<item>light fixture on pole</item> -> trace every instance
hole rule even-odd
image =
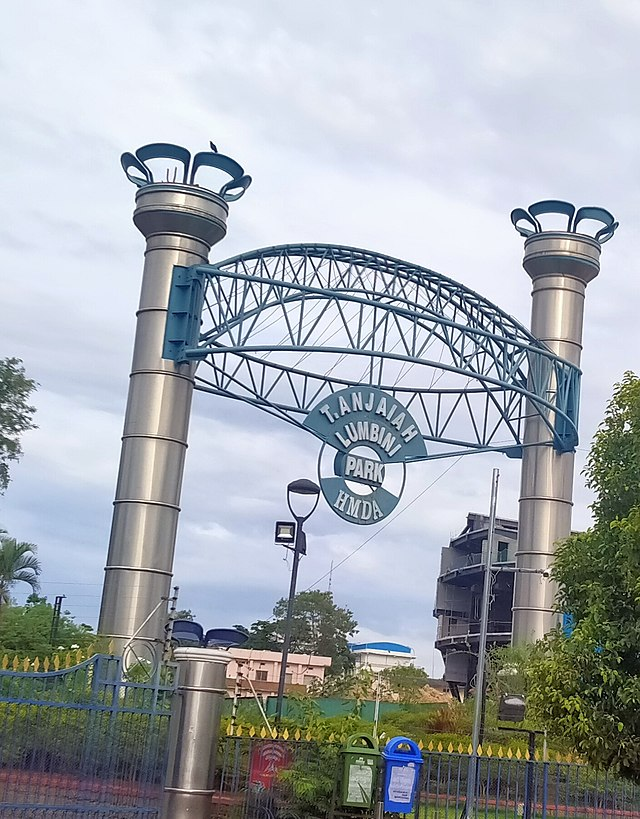
[[[313,513],[318,505],[320,494],[320,487],[312,481],[307,479],[299,479],[290,483],[287,487],[287,504],[296,523],[282,522],[276,522],[276,544],[285,546],[293,551],[293,560],[287,610],[277,697],[276,712],[276,723],[281,719],[286,678],[286,670],[291,638],[292,620],[299,560],[301,555],[306,554],[306,536],[303,529],[303,524]],[[312,502],[311,508],[303,515],[298,514],[293,510],[292,501],[292,495],[307,496]]]

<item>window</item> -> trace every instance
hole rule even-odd
[[[317,679],[316,675],[310,674],[305,674],[304,676],[304,680],[303,680],[305,685],[309,685],[313,683]]]
[[[263,670],[257,670],[255,676],[256,681],[267,681],[268,677],[268,672]]]
[[[293,675],[293,673],[291,672],[287,672],[285,675],[285,683],[290,684],[292,683]]]
[[[499,541],[497,548],[497,562],[499,563],[508,561],[508,555],[509,543],[507,542]]]

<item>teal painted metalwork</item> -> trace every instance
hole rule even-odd
[[[567,217],[567,223],[562,232],[578,233],[581,222],[588,220],[602,223],[603,227],[595,233],[594,239],[602,245],[612,237],[619,225],[611,213],[603,208],[586,206],[577,210],[573,204],[559,200],[543,200],[529,206],[528,211],[521,208],[514,209],[511,213],[511,219],[512,223],[520,235],[527,237],[544,231],[538,217],[543,215],[554,214],[559,214]]]
[[[578,442],[577,428],[580,369],[555,355],[516,320],[472,290],[436,272],[386,255],[355,248],[316,244],[278,246],[252,251],[216,264],[175,269],[166,333],[164,356],[175,361],[201,361],[196,377],[196,389],[246,402],[302,428],[308,413],[319,401],[351,384],[381,389],[403,404],[416,420],[429,451],[415,459],[438,458],[480,451],[499,451],[518,458],[524,445],[524,424],[527,413],[538,413],[549,432],[547,443],[561,453],[574,450]]]
[[[218,192],[219,196],[227,202],[236,201],[242,196],[251,183],[252,178],[244,173],[242,166],[230,157],[219,153],[216,146],[210,142],[211,151],[199,152],[192,157],[188,150],[180,146],[167,143],[152,143],[137,149],[135,153],[125,152],[121,157],[121,163],[127,177],[136,187],[143,187],[160,182],[189,185],[196,185],[195,177],[201,167],[210,167],[229,175],[230,180],[222,186]],[[154,179],[152,170],[147,163],[153,160],[169,160],[181,166],[182,172],[178,179],[178,169],[175,165],[173,174],[167,169],[167,178],[163,180]]]
[[[0,815],[9,819],[92,817],[103,819],[120,819],[124,817],[156,817],[160,806],[165,762],[166,739],[174,689],[173,666],[165,666],[158,671],[152,684],[137,683],[123,677],[120,657],[98,655],[68,670],[48,673],[0,671]]]

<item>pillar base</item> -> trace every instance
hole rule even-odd
[[[167,788],[165,792],[163,808],[163,815],[164,819],[198,819],[211,816],[213,791],[202,793],[171,791]]]

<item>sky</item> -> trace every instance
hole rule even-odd
[[[327,0],[322,5],[280,0],[149,2],[33,0],[4,9],[0,72],[1,147],[4,157],[0,203],[0,357],[18,356],[36,382],[37,429],[23,436],[24,458],[12,468],[12,482],[0,501],[0,525],[20,540],[36,543],[43,566],[42,590],[50,599],[64,593],[66,607],[78,621],[96,625],[109,532],[145,242],[131,222],[135,190],[120,170],[119,155],[152,141],[174,142],[195,151],[208,149],[209,140],[240,162],[255,181],[242,200],[231,204],[227,239],[212,251],[211,261],[265,246],[290,242],[323,242],[368,248],[415,262],[460,281],[528,324],[531,282],[521,268],[522,241],[510,224],[509,211],[549,197],[610,209],[622,225],[603,250],[601,275],[587,288],[581,415],[573,526],[588,526],[590,499],[580,469],[615,382],[638,365],[637,276],[640,103],[635,87],[640,70],[640,5],[634,0],[510,0],[397,3]],[[287,594],[290,568],[285,551],[273,545],[273,522],[286,516],[285,487],[294,478],[315,476],[318,445],[313,437],[247,407],[199,393],[194,402],[175,563],[180,607],[190,608],[207,628],[266,619],[276,601]],[[501,469],[498,515],[517,518],[519,464],[499,455],[412,465],[398,513],[379,527],[350,526],[322,504],[307,525],[309,551],[301,564],[298,589],[330,587],[338,604],[350,607],[360,625],[359,640],[390,639],[414,646],[419,664],[439,676],[441,664],[433,649],[436,621],[431,616],[441,547],[463,529],[467,513],[488,511],[492,468]],[[29,590],[15,590],[21,603]]]

